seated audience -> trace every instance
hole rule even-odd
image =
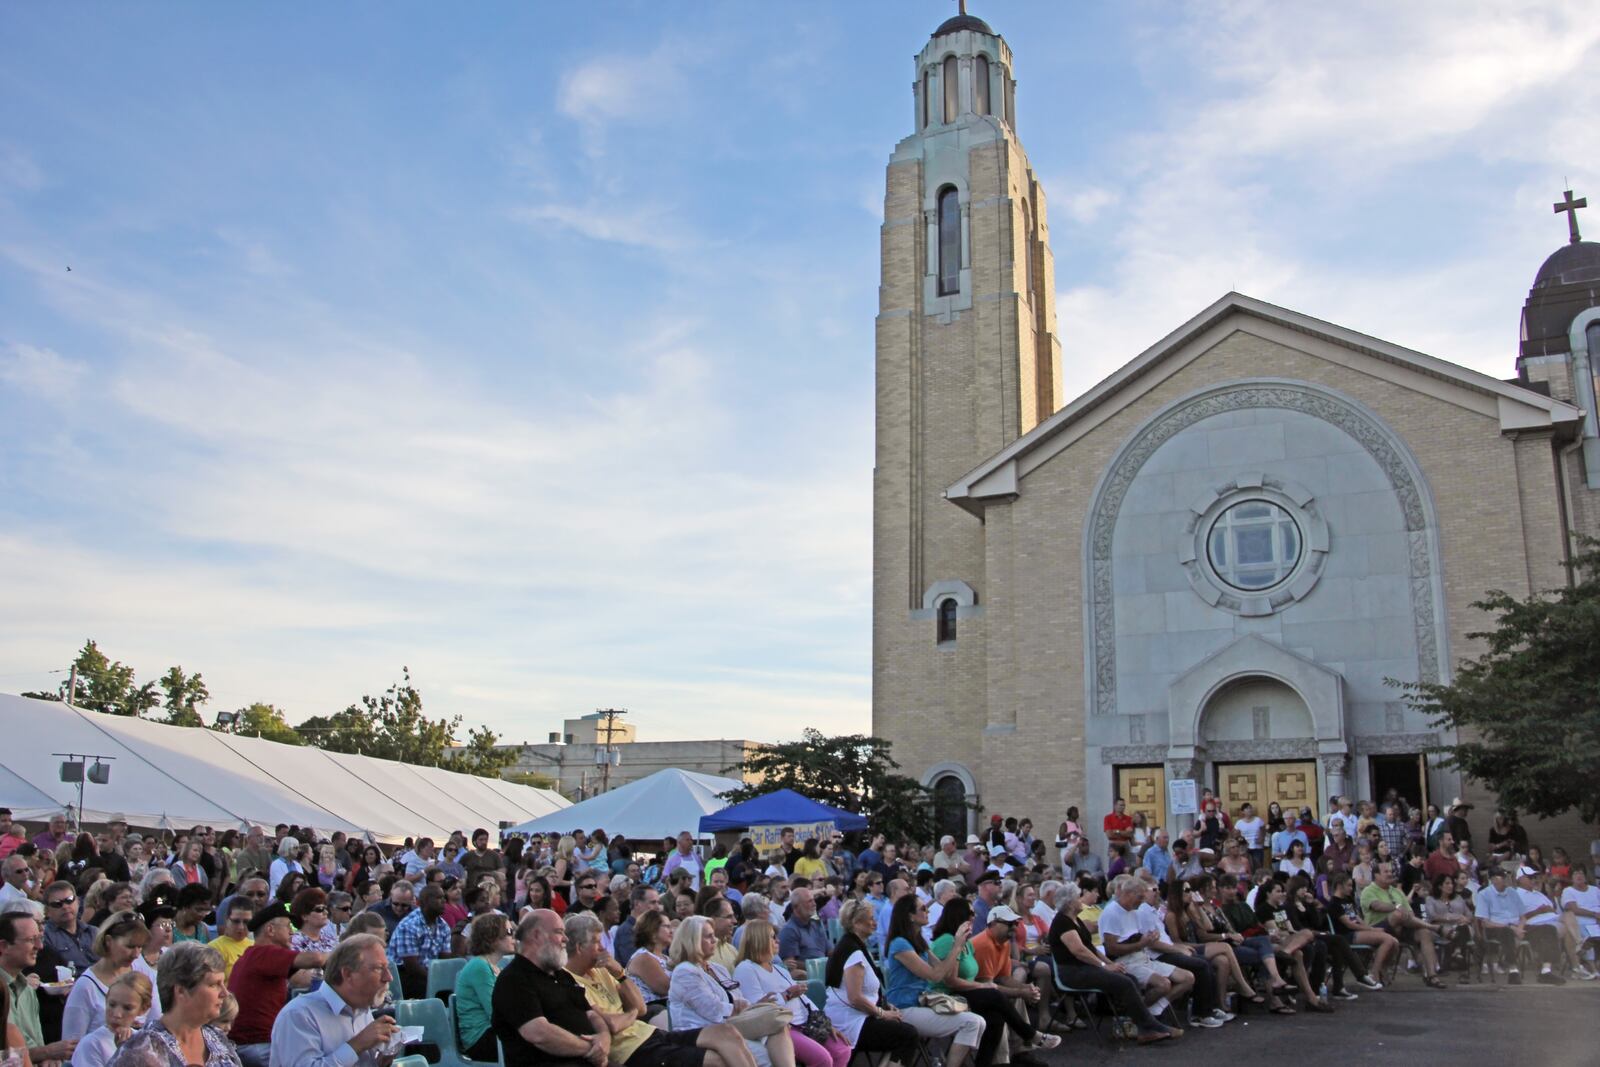
[[[492,1062],[498,1058],[497,1040],[492,1026],[493,990],[501,969],[500,960],[516,951],[515,927],[505,915],[496,912],[478,916],[468,925],[467,952],[470,958],[457,977],[451,1003],[463,1055],[472,1060]]]
[[[389,981],[388,961],[381,940],[371,935],[357,935],[338,943],[326,959],[323,982],[317,989],[297,997],[279,1012],[271,1028],[270,1061],[273,1067],[376,1067],[388,1061],[396,1025],[390,1016],[375,1017],[371,1008]]]
[[[813,1004],[806,995],[807,983],[803,976],[797,979],[784,968],[774,965],[774,960],[779,959],[779,936],[770,923],[758,918],[746,924],[733,977],[738,984],[741,996],[750,1004],[770,1002],[794,1012],[793,1027],[790,1032],[796,1060],[807,1067],[846,1067],[853,1052],[847,1040],[829,1025],[827,1038],[819,1041],[806,1033],[805,1028],[813,1012],[821,1014],[821,1008]]]
[[[225,993],[222,960],[216,950],[193,941],[175,945],[160,957],[155,991],[161,1008],[161,1017],[148,1022],[121,1045],[111,1063],[115,1067],[241,1067],[241,1060],[232,1042],[211,1024],[218,1017]],[[264,1053],[259,1062],[268,1063]]]
[[[129,970],[114,979],[107,990],[101,1024],[80,1039],[71,1059],[72,1067],[106,1067],[117,1051],[133,1034],[141,1019],[149,1010],[153,997],[152,985],[146,976]]]
[[[660,910],[648,911],[637,919],[635,931],[636,948],[625,969],[629,979],[640,993],[646,1007],[646,1017],[665,1007],[670,993],[671,962],[668,954],[675,930],[675,921]]]
[[[751,1005],[735,992],[737,985],[727,971],[712,959],[718,941],[711,920],[702,915],[684,920],[674,936],[670,954],[672,965],[669,999],[671,1025],[674,1030],[693,1029],[717,1025],[749,1009]],[[745,1042],[759,1067],[794,1067],[795,1055],[789,1029],[786,1025],[776,1032],[761,1038],[746,1038]]]
[[[149,937],[149,932],[136,912],[128,911],[113,916],[98,932],[94,946],[98,961],[78,977],[68,997],[62,1016],[61,1032],[63,1038],[74,1039],[79,1038],[101,1025],[105,1017],[107,995],[112,984],[124,974],[131,973],[133,962],[141,953]]]
[[[1117,1012],[1130,1018],[1137,1029],[1137,1040],[1141,1045],[1183,1036],[1183,1030],[1160,1024],[1148,1010],[1138,984],[1121,964],[1110,961],[1095,949],[1093,936],[1079,918],[1082,905],[1082,891],[1076,883],[1065,883],[1057,894],[1057,913],[1049,931],[1049,944],[1060,980],[1071,988],[1097,990],[1106,996]]]
[[[944,958],[935,959],[922,933],[928,907],[910,895],[894,906],[884,938],[886,942],[884,971],[886,1000],[922,1038],[952,1038],[946,1067],[962,1067],[975,1053],[979,1067],[987,1067],[1002,1035],[988,1035],[985,1018],[973,1011],[939,1013],[922,1003],[923,993],[940,991],[934,988],[957,974],[973,928],[969,918],[962,921],[951,933]],[[965,899],[957,898],[948,903],[940,922],[944,922],[958,905],[965,908]]]
[[[226,980],[226,987],[239,1001],[240,1013],[230,1032],[238,1050],[238,1058],[247,1067],[269,1067],[273,1025],[287,1000],[291,979],[309,984],[309,969],[324,967],[327,954],[319,952],[295,952],[291,947],[293,928],[288,910],[282,903],[273,903],[255,914],[250,924],[255,943],[241,955]],[[182,946],[176,946],[161,958],[163,967],[168,956]],[[218,962],[218,972],[222,972],[221,956],[212,950]]]

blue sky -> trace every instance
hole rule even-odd
[[[883,164],[911,123],[912,56],[955,4],[919,3],[157,5],[5,4],[0,22],[0,691],[45,687],[87,636],[152,678],[173,663],[204,671],[219,709],[269,700],[298,720],[382,689],[408,664],[431,707],[528,741],[597,706],[628,706],[643,738],[793,737],[802,726],[863,731],[869,726],[872,341]],[[1566,185],[1600,197],[1600,28],[1587,4],[1546,4],[1076,4],[974,3],[1016,52],[1018,130],[1048,193],[1069,398],[1232,288],[1504,377],[1512,375],[1520,305],[1539,262],[1566,237],[1550,206]]]

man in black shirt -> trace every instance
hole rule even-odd
[[[496,979],[492,1000],[492,1025],[501,1042],[507,1067],[605,1067],[610,1049],[611,1030],[597,1010],[589,1005],[585,991],[565,968],[568,961],[565,932],[561,917],[551,910],[541,909],[531,912],[517,927],[517,953]]]

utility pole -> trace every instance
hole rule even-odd
[[[70,669],[68,694],[65,702],[70,706],[74,705],[76,693],[77,668],[75,662]]]
[[[610,771],[617,754],[613,744],[616,716],[628,714],[626,709],[605,708],[607,709],[597,709],[597,713],[604,718],[604,744],[603,752],[597,755],[597,762],[601,762],[602,768],[601,793],[608,791]]]

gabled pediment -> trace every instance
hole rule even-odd
[[[1426,392],[1498,421],[1502,434],[1545,431],[1564,436],[1576,432],[1582,414],[1580,408],[1489,375],[1237,293],[1229,293],[945,490],[946,498],[979,516],[988,502],[1016,497],[1027,474],[1235,332],[1245,331],[1364,371],[1404,387]]]

